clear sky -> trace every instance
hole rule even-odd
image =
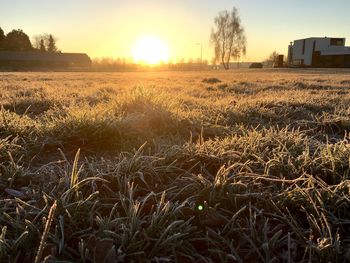
[[[200,54],[200,47],[196,43],[203,42],[203,57],[210,60],[213,53],[209,43],[209,38],[214,18],[220,10],[230,9],[234,6],[238,8],[248,39],[248,49],[245,61],[258,61],[263,59],[275,50],[286,55],[288,43],[295,39],[314,36],[345,37],[349,39],[347,43],[350,45],[350,0],[344,0],[174,0],[28,0],[0,0],[0,26],[6,33],[13,29],[22,28],[31,38],[42,33],[51,33],[58,38],[57,46],[64,52],[86,52],[92,57],[131,57],[131,48],[140,37],[155,36],[161,39],[169,47],[169,55],[172,60],[178,60],[182,58],[198,58]]]

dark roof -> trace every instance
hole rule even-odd
[[[87,54],[83,53],[53,53],[37,51],[0,51],[0,61],[2,60],[13,61],[49,61],[70,62],[87,63],[91,63],[91,60]]]

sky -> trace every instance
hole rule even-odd
[[[215,16],[222,10],[230,10],[234,7],[238,8],[242,23],[245,28],[248,41],[247,54],[242,60],[254,62],[263,60],[274,51],[286,55],[289,41],[306,37],[326,36],[331,37],[345,37],[349,39],[348,44],[350,46],[350,0],[344,0],[172,0],[25,0],[0,0],[0,26],[6,33],[14,29],[21,29],[31,37],[44,33],[51,33],[58,39],[57,46],[63,52],[86,52],[91,58],[104,57],[132,57],[132,48],[141,37],[155,36],[162,40],[168,48],[170,60],[175,62],[184,59],[200,57],[200,46],[196,43],[202,43],[203,49],[203,58],[210,61],[213,56],[213,49],[209,41],[211,30]]]

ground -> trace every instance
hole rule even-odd
[[[345,262],[350,260],[350,185],[349,181],[350,153],[349,135],[350,123],[350,71],[340,70],[273,69],[269,70],[240,69],[228,71],[182,72],[94,73],[0,73],[0,262],[40,262],[45,259],[51,262],[248,262]]]

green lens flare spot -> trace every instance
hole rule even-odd
[[[204,210],[204,206],[202,205],[198,205],[197,208],[198,211],[203,211]]]

